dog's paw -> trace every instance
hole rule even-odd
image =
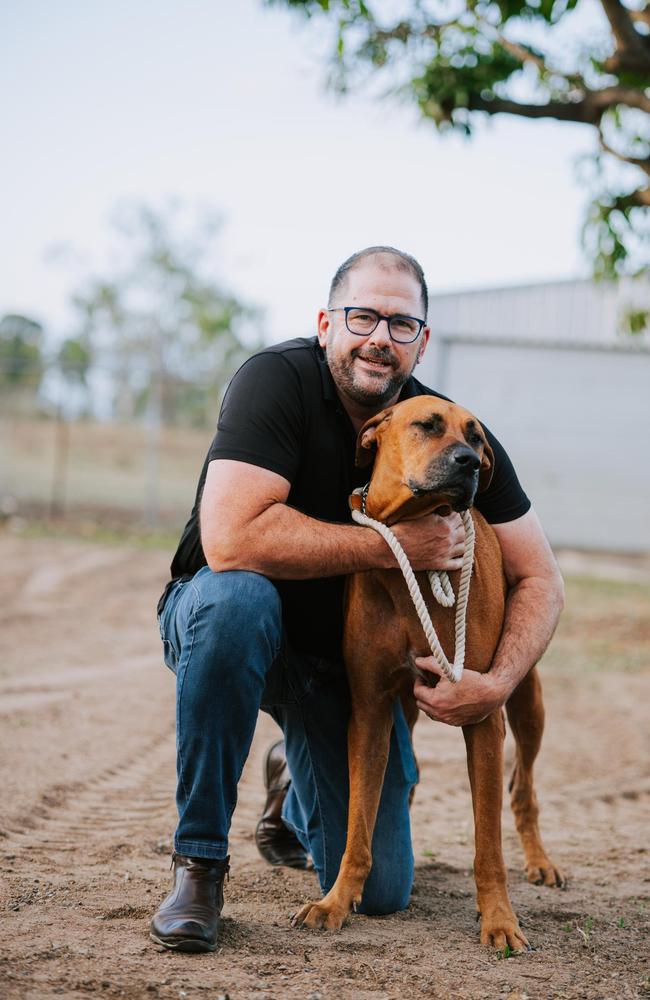
[[[565,875],[546,855],[533,861],[527,862],[525,870],[527,879],[532,884],[558,888],[565,888],[567,884],[567,879]]]
[[[480,940],[482,945],[491,946],[502,952],[507,948],[514,954],[530,948],[529,942],[520,927],[516,916],[509,904],[500,903],[492,907],[484,907],[480,913],[481,925]]]
[[[291,924],[294,928],[307,927],[313,929],[322,929],[334,932],[338,931],[342,928],[349,911],[343,911],[322,901],[307,903],[291,917]]]

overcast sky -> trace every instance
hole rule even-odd
[[[144,200],[157,207],[173,196],[212,207],[225,217],[219,273],[236,293],[265,309],[267,336],[273,340],[313,331],[315,312],[325,299],[331,274],[349,253],[374,243],[390,243],[419,257],[434,290],[570,277],[589,273],[578,242],[586,195],[576,176],[575,159],[592,149],[595,137],[579,126],[505,119],[485,123],[472,141],[442,137],[405,107],[375,103],[360,93],[341,101],[326,91],[321,22],[308,23],[280,7],[266,8],[260,0],[140,0],[89,3],[85,0],[23,0],[0,6],[0,90],[2,105],[0,312],[21,311],[42,320],[54,334],[65,331],[68,294],[89,266],[100,266],[107,247],[107,223],[113,207],[123,199]],[[47,250],[65,243],[76,251],[65,266],[50,259]]]

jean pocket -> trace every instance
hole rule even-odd
[[[163,645],[163,659],[166,666],[176,675],[178,659],[175,651],[170,641],[161,636]]]

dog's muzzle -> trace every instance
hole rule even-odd
[[[459,511],[468,509],[473,503],[478,485],[478,477],[480,465],[480,458],[470,447],[459,445],[446,450],[444,454],[436,456],[423,478],[409,477],[407,484],[414,497],[424,497],[434,494],[445,498],[452,510]]]

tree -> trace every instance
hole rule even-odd
[[[63,379],[72,385],[86,385],[92,360],[91,350],[87,342],[79,338],[69,337],[62,342],[57,354],[57,363]]]
[[[42,354],[44,330],[38,322],[19,314],[7,314],[0,321],[0,386],[3,395],[11,396],[13,406],[19,398],[27,405],[32,405],[36,399],[44,370],[44,363]]]
[[[118,264],[107,277],[92,277],[72,298],[80,319],[79,335],[67,342],[60,360],[70,373],[84,378],[89,364],[109,387],[115,416],[128,420],[146,413],[153,422],[204,424],[213,420],[219,398],[232,373],[260,343],[258,313],[225,290],[211,275],[211,256],[220,224],[212,217],[184,230],[175,208],[160,213],[144,205],[126,205],[119,210],[113,224]]]
[[[419,112],[441,130],[454,129],[470,135],[481,115],[510,114],[530,119],[547,118],[588,125],[595,131],[598,147],[594,153],[593,200],[586,217],[584,242],[599,277],[638,273],[650,260],[650,0],[508,0],[408,0],[399,4],[358,0],[267,0],[301,10],[305,15],[323,14],[335,23],[335,85],[344,90],[364,69],[387,74],[392,87],[417,105]],[[582,25],[581,41],[575,41],[576,28]]]

